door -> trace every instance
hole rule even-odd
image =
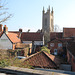
[[[57,55],[57,49],[54,49],[54,55]]]

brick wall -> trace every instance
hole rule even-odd
[[[70,65],[71,63],[72,68],[72,72],[73,70],[75,73],[75,59],[73,55],[67,50],[67,61]]]
[[[58,54],[62,52],[63,52],[63,45],[62,42],[57,40],[54,40],[48,43],[48,48],[49,48],[51,53],[54,53],[54,49],[57,49],[58,53]],[[58,47],[59,42],[61,45],[62,43],[62,46],[60,47]],[[54,44],[52,47],[51,44]]]
[[[75,59],[73,55],[71,60],[72,64],[72,71],[74,71],[75,73]]]

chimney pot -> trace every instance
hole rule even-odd
[[[19,32],[22,32],[22,29],[20,27]]]
[[[6,26],[7,25],[3,26],[6,27]]]
[[[8,32],[8,28],[5,24],[4,26],[3,33],[4,31],[7,35]]]

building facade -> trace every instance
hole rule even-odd
[[[54,40],[53,40],[49,42],[48,43],[48,48],[50,49],[50,53],[56,55],[62,54],[63,50],[63,44],[60,40],[56,39]]]
[[[21,43],[21,41],[17,34],[15,33],[8,32],[8,27],[5,25],[3,28],[3,31],[0,32],[2,32],[0,36],[0,49],[13,49],[14,50],[15,49],[15,45],[18,43]],[[1,27],[2,27],[2,25],[0,25]],[[1,29],[2,29],[2,28],[1,28]]]

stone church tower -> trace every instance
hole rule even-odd
[[[50,5],[46,13],[43,6],[43,10],[42,21],[42,31],[44,35],[44,41],[45,45],[49,40],[50,42],[50,32],[53,32],[54,30],[54,24],[53,20],[54,22],[53,16],[53,12],[54,14],[53,9],[52,7],[52,11],[50,11]]]

